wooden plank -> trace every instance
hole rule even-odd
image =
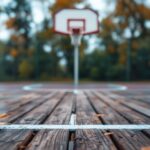
[[[116,130],[112,131],[110,129],[110,132],[114,134],[111,135],[116,144],[118,145],[119,149],[127,150],[138,149],[143,147],[148,146],[150,145],[150,139],[141,132],[139,131],[135,131],[131,130],[125,131],[127,130],[119,131]],[[129,124],[129,122],[123,117],[113,109],[109,106],[111,105],[113,107],[120,107],[120,105],[113,105],[113,103],[112,103],[109,105],[108,105],[102,101],[108,102],[107,98],[103,96],[99,93],[96,95],[100,96],[101,99],[100,99],[96,96],[91,93],[85,93],[87,94],[90,101],[93,106],[99,114],[104,114],[100,116],[100,117],[106,125],[107,124]]]
[[[128,118],[129,121],[130,119],[132,123],[141,124],[149,124],[150,122],[150,118],[138,112],[137,112],[130,108],[124,105],[122,105],[122,103],[120,102],[122,102],[121,98],[117,98],[115,94],[115,98],[113,94],[111,96],[111,93],[107,94],[109,95],[104,95],[100,93],[96,92],[95,95],[96,95],[102,100],[119,113],[123,116],[125,117],[123,118]],[[112,98],[113,96],[113,100]]]
[[[58,94],[54,97],[50,97],[49,100],[44,103],[38,107],[33,110],[25,116],[21,118],[17,121],[16,120],[15,124],[39,124],[43,122],[49,115],[60,101],[62,97],[63,99],[64,93],[56,93]],[[33,131],[21,130],[7,130],[3,131],[0,131],[0,146],[2,150],[9,149],[13,150],[15,149],[24,148],[25,146],[30,140],[34,135],[34,133]]]
[[[140,101],[147,103],[149,106],[150,104],[150,96],[145,96],[141,95],[143,96],[132,96],[132,98],[136,100],[142,102]]]
[[[128,107],[125,106],[127,105],[121,105],[123,104],[119,102],[122,100],[122,96],[121,98],[119,97],[118,96],[118,95],[111,93],[108,94],[108,92],[106,96],[105,94],[105,97],[108,99],[105,99],[108,105],[114,109],[118,112],[131,123],[134,124],[150,124],[150,118],[140,113],[135,111],[132,109]],[[148,130],[144,130],[143,132],[147,134],[150,138],[150,131]],[[102,97],[103,97],[103,95],[98,95]],[[118,106],[119,104],[119,108]],[[112,98],[114,99],[111,99]]]
[[[137,94],[130,96],[126,95],[126,94],[123,96],[116,94],[108,92],[107,93],[105,91],[104,95],[105,93],[111,96],[112,96],[112,98],[116,97],[126,101],[133,102],[140,106],[145,107],[149,109],[150,109],[150,95],[149,97],[141,94],[142,95]]]
[[[150,105],[146,103],[148,102],[146,101],[144,101],[144,96],[141,95],[143,94],[137,95],[139,94],[134,94],[137,96],[133,96],[135,95],[128,97],[130,96],[122,96],[112,93],[108,92],[105,94],[110,95],[108,96],[114,98],[114,97],[118,99],[118,98],[126,102],[127,101],[132,102],[142,107],[144,107],[148,109],[150,109]],[[138,99],[138,98],[142,98],[143,96],[143,101],[142,99]],[[150,103],[150,100],[149,101]]]
[[[31,94],[27,94],[22,96],[17,99],[18,100],[14,102],[12,101],[7,103],[9,106],[9,110],[8,111],[10,112],[16,109],[17,109],[22,106],[26,104],[31,102],[32,101],[36,100],[36,99],[40,98],[41,95],[37,94],[33,93],[35,94],[31,93],[33,94],[29,93]]]
[[[26,104],[31,102],[32,100],[36,99],[41,95],[37,94],[33,94],[33,93],[31,94],[30,92],[30,94],[17,97],[18,98],[14,100],[12,97],[11,99],[11,95],[8,100],[0,100],[0,105],[1,103],[0,108],[0,113],[7,114],[9,113],[7,112],[10,112]]]
[[[67,130],[43,130],[39,132],[31,142],[26,149],[29,150],[67,150],[68,141],[69,135],[69,131]],[[67,94],[60,104],[58,105],[54,111],[50,116],[45,123],[46,124],[54,124],[58,125],[59,124],[69,124],[69,122],[72,110],[74,97],[73,94]]]
[[[55,93],[51,93],[47,95],[41,96],[37,99],[32,99],[32,101],[24,105],[22,105],[18,108],[11,111],[7,112],[8,117],[4,118],[2,118],[1,117],[0,122],[11,123],[12,123],[24,115],[40,105],[45,102],[51,97],[55,95],[57,93],[53,92]]]
[[[110,94],[106,94],[110,97],[115,97],[115,99],[113,100],[119,99],[119,102],[128,107],[136,111],[149,117],[150,117],[150,105],[145,104],[141,102],[137,102],[130,100],[130,103],[129,101],[127,102],[126,98],[121,96],[119,96],[115,94],[109,93]]]
[[[116,94],[120,96],[124,96],[128,98],[129,99],[131,99],[136,100],[141,102],[141,101],[149,104],[150,102],[150,91],[149,93],[141,92],[133,92],[129,94],[127,93],[129,92],[124,91],[123,93],[121,92],[122,93],[118,92],[113,92]]]
[[[76,133],[76,138],[75,149],[78,150],[101,150],[99,149],[108,150],[115,150],[116,148],[112,141],[111,140],[109,136],[105,136],[105,131],[95,130],[77,130]],[[77,97],[76,107],[77,119],[77,124],[102,124],[102,123],[98,118],[96,114],[90,105],[86,98],[84,94],[79,94]]]
[[[150,122],[150,118],[147,117],[125,106],[120,103],[120,98],[118,101],[117,99],[115,100],[110,99],[111,95],[110,94],[106,96],[105,94],[105,96],[101,94],[98,94],[99,97],[104,100],[105,104],[106,103],[120,114],[130,122],[130,123],[135,124],[149,124]],[[150,138],[150,131],[148,130],[144,130],[143,132],[146,133]]]

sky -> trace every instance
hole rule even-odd
[[[102,19],[106,17],[109,13],[113,12],[115,8],[115,3],[112,2],[115,0],[88,0],[84,3],[76,6],[79,8],[84,8],[84,6],[88,4],[91,5],[92,9],[98,11],[99,15],[99,21],[101,22]],[[32,13],[34,22],[36,23],[36,26],[40,25],[44,18],[44,14],[48,16],[46,17],[49,17],[49,10],[47,9],[45,9],[44,5],[48,5],[45,3],[40,4],[42,3],[39,1],[44,1],[42,0],[31,0]],[[0,40],[4,40],[5,42],[8,38],[9,39],[11,32],[9,31],[8,33],[8,31],[4,25],[4,22],[8,19],[6,15],[4,15],[0,14]],[[95,43],[97,42],[95,36],[96,35],[92,35],[92,37],[90,37],[89,47],[87,51],[85,52],[89,53],[92,52],[95,48],[96,47]],[[4,6],[13,0],[1,0],[0,6]],[[145,1],[147,6],[150,7],[150,0],[136,0],[140,2],[140,3],[144,1]],[[51,51],[50,47],[44,47],[45,52],[49,52]],[[66,64],[66,60],[64,59],[62,59],[60,63],[60,64],[64,65]],[[52,3],[54,3],[56,1],[54,0],[48,0]],[[36,32],[36,28],[33,27],[32,31],[35,32]],[[150,27],[150,22],[149,25]]]
[[[43,11],[43,5],[41,5],[40,0],[38,1],[39,0],[34,0],[33,2],[32,0],[31,6],[32,4],[33,17],[34,21],[37,25],[41,23],[42,22],[44,18]],[[106,11],[108,6],[107,5],[104,1],[105,0],[87,0],[87,4],[88,3],[94,8],[92,9],[98,10],[100,15],[99,16],[100,20],[105,17],[108,12]],[[4,26],[3,21],[4,23],[6,19],[7,21],[7,16],[3,15],[0,15],[0,40],[7,40],[9,37],[11,33],[7,31],[6,27]],[[7,4],[11,1],[13,0],[1,0],[1,4],[0,5],[5,6]],[[114,7],[114,5],[109,5],[109,10],[113,11]],[[85,6],[82,4],[77,7],[82,8]],[[48,10],[44,10],[45,12],[44,11],[45,15],[47,13],[48,15]],[[53,1],[52,2],[53,4]]]
[[[115,5],[116,4],[111,1],[113,0],[87,0],[86,3],[86,4],[90,4],[93,9],[98,11],[99,15],[99,19],[100,21],[111,12],[114,11]],[[33,17],[34,21],[37,25],[41,23],[43,21],[44,17],[44,13],[46,14],[49,14],[48,10],[47,10],[43,9],[44,5],[44,3],[43,2],[41,6],[40,0],[32,0],[32,4],[31,2],[32,7]],[[8,32],[3,22],[6,20],[7,20],[7,16],[3,15],[0,14],[0,40],[6,40],[8,39],[11,32]],[[13,0],[1,0],[1,1],[0,5],[3,6],[7,4]],[[150,0],[143,0],[145,1],[146,1],[147,6],[149,6],[150,8]],[[84,8],[84,4],[81,4],[76,7],[80,8]],[[54,3],[54,0],[50,0],[51,3]],[[138,0],[136,1],[142,2],[144,1],[142,0]],[[44,10],[44,12],[43,11]]]

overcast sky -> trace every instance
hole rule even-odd
[[[100,22],[106,15],[107,17],[107,14],[113,11],[115,7],[115,4],[111,1],[113,0],[87,0],[86,3],[86,4],[90,4],[91,5],[93,9],[97,10],[99,12],[99,16]],[[46,10],[44,9],[45,12],[43,12],[43,5],[41,5],[40,0],[30,0],[32,1],[31,6],[32,4],[33,18],[35,23],[40,24],[43,20],[44,18],[43,13],[47,14],[49,13],[48,10]],[[3,15],[0,15],[0,39],[4,40],[8,39],[10,33],[6,31],[6,29],[4,25],[3,24],[4,21],[7,20],[7,16]],[[0,5],[3,6],[7,4],[11,1],[13,0],[1,0],[1,1]],[[145,1],[146,1],[147,6],[149,6],[150,8],[150,0],[144,0]],[[82,4],[78,6],[80,8],[84,8],[84,4]],[[54,3],[54,0],[48,0],[52,3]],[[139,2],[143,2],[143,0],[142,0],[138,0]]]
[[[41,5],[40,0],[33,0],[31,4],[32,5],[33,17],[34,21],[36,24],[40,24],[43,21],[44,17],[43,12],[44,14],[43,9],[43,5]],[[90,4],[93,8],[94,9],[98,11],[99,11],[100,15],[100,20],[106,16],[107,12],[108,9],[106,9],[108,6],[107,7],[107,3],[104,2],[107,0],[103,1],[105,0],[87,0],[86,4]],[[1,40],[5,40],[9,38],[9,36],[10,32],[7,32],[7,31],[4,25],[2,24],[7,20],[7,16],[5,15],[0,15],[0,38]],[[1,0],[1,4],[0,5],[3,6],[7,5],[10,1],[13,1],[11,0]],[[113,11],[114,5],[109,5],[109,9],[109,11]],[[82,8],[84,7],[84,4],[82,4],[77,7]],[[48,10],[44,10],[46,15],[47,12],[47,14],[49,13]],[[51,3],[55,2],[53,1],[55,0],[51,0]]]

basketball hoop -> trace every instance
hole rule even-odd
[[[57,33],[66,35],[70,35],[71,41],[71,43],[74,47],[74,80],[75,92],[73,93],[77,94],[79,92],[77,92],[79,81],[79,47],[81,43],[82,36],[88,34],[92,34],[97,33],[99,32],[98,19],[98,14],[94,11],[90,9],[63,9],[56,13],[54,17],[54,31]]]
[[[71,40],[71,44],[74,46],[79,46],[81,43],[82,36],[81,29],[77,28],[75,28],[71,30],[70,36]]]

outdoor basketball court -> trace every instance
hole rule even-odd
[[[98,14],[94,11],[90,9],[65,9],[58,12],[54,16],[54,31],[58,34],[68,35],[71,39],[71,43],[74,47],[74,74],[74,84],[70,83],[29,83],[0,83],[0,149],[5,150],[14,150],[18,149],[35,150],[106,150],[150,150],[150,83],[89,83],[79,83],[79,51],[83,35],[98,33],[99,32],[98,23]]]
[[[41,149],[69,149],[67,150],[76,149],[80,150],[83,149],[123,149],[127,150],[132,149],[141,149],[150,146],[150,95],[150,85],[142,83],[124,84],[118,84],[110,85],[102,83],[100,84],[80,84],[78,94],[73,93],[74,86],[70,84],[50,84],[46,83],[34,84],[29,83],[27,84],[23,83],[15,84],[17,83],[5,84],[1,84],[0,97],[0,105],[1,103],[0,112],[0,129],[0,138],[1,136],[0,145],[1,149],[36,149],[34,150]],[[126,87],[126,89],[116,89],[116,86],[122,87]]]

